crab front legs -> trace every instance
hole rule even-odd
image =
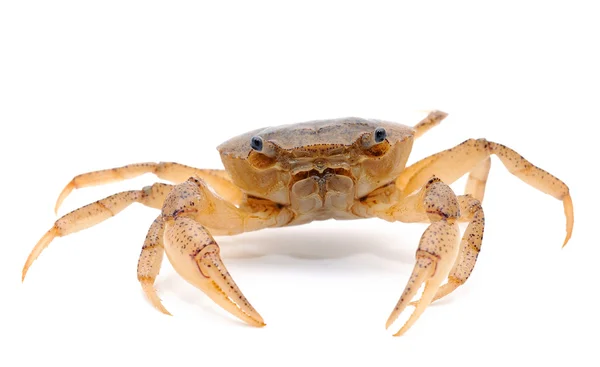
[[[163,248],[174,268],[186,281],[200,289],[224,309],[252,326],[265,326],[263,319],[247,300],[233,280],[219,256],[219,247],[207,228],[216,229],[223,233],[232,234],[286,224],[291,218],[291,213],[264,202],[261,210],[256,210],[262,205],[258,204],[251,210],[241,209],[213,194],[203,180],[198,178],[191,179],[174,187],[166,198],[161,215],[151,226],[138,263],[138,277],[147,296],[156,308],[163,312],[168,313],[156,295],[153,284],[161,264]]]
[[[453,267],[448,276],[447,282],[438,290],[431,303],[449,294],[467,281],[475,266],[480,251],[483,238],[485,222],[484,212],[482,207],[480,201],[468,195],[457,196],[461,214],[459,220],[462,222],[467,221],[469,223],[463,235],[461,240],[459,253]]]
[[[410,221],[424,214],[431,223],[422,236],[416,254],[416,263],[411,276],[398,302],[387,321],[386,327],[390,326],[410,303],[421,287],[424,282],[425,287],[420,300],[408,320],[395,335],[401,335],[410,328],[436,296],[440,292],[444,292],[442,283],[446,280],[453,269],[461,249],[459,240],[460,236],[458,225],[460,214],[460,203],[451,188],[437,178],[431,178],[420,192],[392,206],[386,211],[390,216],[389,220],[397,220]],[[468,229],[465,237],[469,236]],[[379,216],[386,216],[380,212]]]
[[[388,221],[417,222],[427,222],[431,223],[422,236],[416,255],[416,263],[412,274],[401,297],[386,323],[386,327],[390,327],[408,305],[417,306],[408,320],[395,335],[401,335],[410,328],[430,303],[450,293],[467,280],[475,265],[481,246],[484,229],[484,214],[480,202],[470,195],[456,196],[448,185],[434,176],[416,193],[404,198],[394,184],[388,185],[377,190],[362,200],[353,208],[356,215],[367,217],[378,217]],[[459,241],[458,221],[470,222],[460,242]],[[410,303],[424,282],[425,288],[420,300]]]

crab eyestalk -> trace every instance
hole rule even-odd
[[[263,138],[259,136],[253,136],[250,141],[250,145],[253,150],[262,154],[270,158],[274,158],[277,154],[277,149],[275,145],[271,142],[267,140],[263,140]]]
[[[364,149],[369,149],[385,141],[387,137],[387,133],[385,129],[381,127],[377,127],[374,131],[367,133],[362,136],[361,142]]]

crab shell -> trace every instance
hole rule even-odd
[[[388,121],[350,117],[330,120],[320,120],[260,129],[248,132],[230,139],[218,146],[222,161],[235,184],[249,195],[270,200],[283,205],[290,205],[293,200],[293,194],[303,188],[297,184],[311,176],[315,177],[327,173],[337,176],[338,185],[351,190],[353,200],[362,197],[394,180],[404,170],[414,139],[414,128]],[[386,139],[379,143],[373,141],[374,130],[382,127],[386,132]],[[254,136],[262,138],[264,148],[259,152],[253,149],[249,143]]]

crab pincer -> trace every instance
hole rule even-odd
[[[176,271],[188,282],[201,290],[222,308],[250,325],[260,327],[265,326],[263,319],[246,298],[236,284],[221,259],[219,247],[215,241],[205,228],[191,218],[179,217],[165,221],[165,248],[167,256]]]
[[[416,255],[416,262],[411,276],[397,304],[386,322],[386,328],[389,328],[410,303],[423,284],[425,285],[421,298],[416,304],[416,308],[403,326],[394,336],[399,336],[409,329],[434,299],[443,283],[448,277],[459,254],[460,246],[460,233],[457,221],[460,216],[460,203],[450,187],[436,178],[432,178],[415,197],[414,203],[422,209],[431,223],[421,237]]]
[[[450,224],[446,222],[436,222],[431,225],[423,235],[416,256],[417,260],[410,278],[397,304],[386,322],[386,328],[390,327],[409,304],[424,283],[425,285],[421,299],[415,303],[416,308],[406,322],[394,336],[400,336],[412,326],[433,300],[443,282],[448,276],[458,252],[459,232],[457,224]]]

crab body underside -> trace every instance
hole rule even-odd
[[[64,189],[57,201],[55,211],[73,189],[119,181],[150,173],[174,184],[156,183],[141,190],[121,192],[75,210],[61,217],[34,247],[23,268],[23,280],[29,267],[53,239],[93,226],[113,216],[135,201],[162,211],[149,228],[138,263],[138,278],[148,299],[161,312],[168,314],[157,295],[154,285],[165,252],[176,271],[186,280],[203,291],[221,307],[250,325],[265,326],[263,319],[244,296],[223,264],[213,235],[230,235],[267,228],[303,224],[314,220],[380,218],[389,221],[430,223],[420,241],[416,254],[416,264],[405,288],[386,325],[390,326],[409,304],[416,308],[396,335],[400,335],[410,328],[430,303],[449,294],[468,279],[476,263],[484,233],[484,213],[481,205],[490,168],[490,155],[495,154],[510,172],[528,184],[562,201],[567,221],[567,233],[563,246],[569,241],[573,226],[573,209],[568,187],[562,181],[532,164],[508,147],[481,139],[471,139],[405,167],[414,141],[447,116],[444,112],[434,111],[413,127],[377,120],[350,118],[317,121],[257,130],[232,138],[218,147],[226,170],[199,169],[175,163],[143,163],[77,175]],[[456,195],[448,185],[468,173],[465,195]],[[469,223],[461,237],[458,222]],[[419,300],[411,302],[424,283],[424,289]]]

